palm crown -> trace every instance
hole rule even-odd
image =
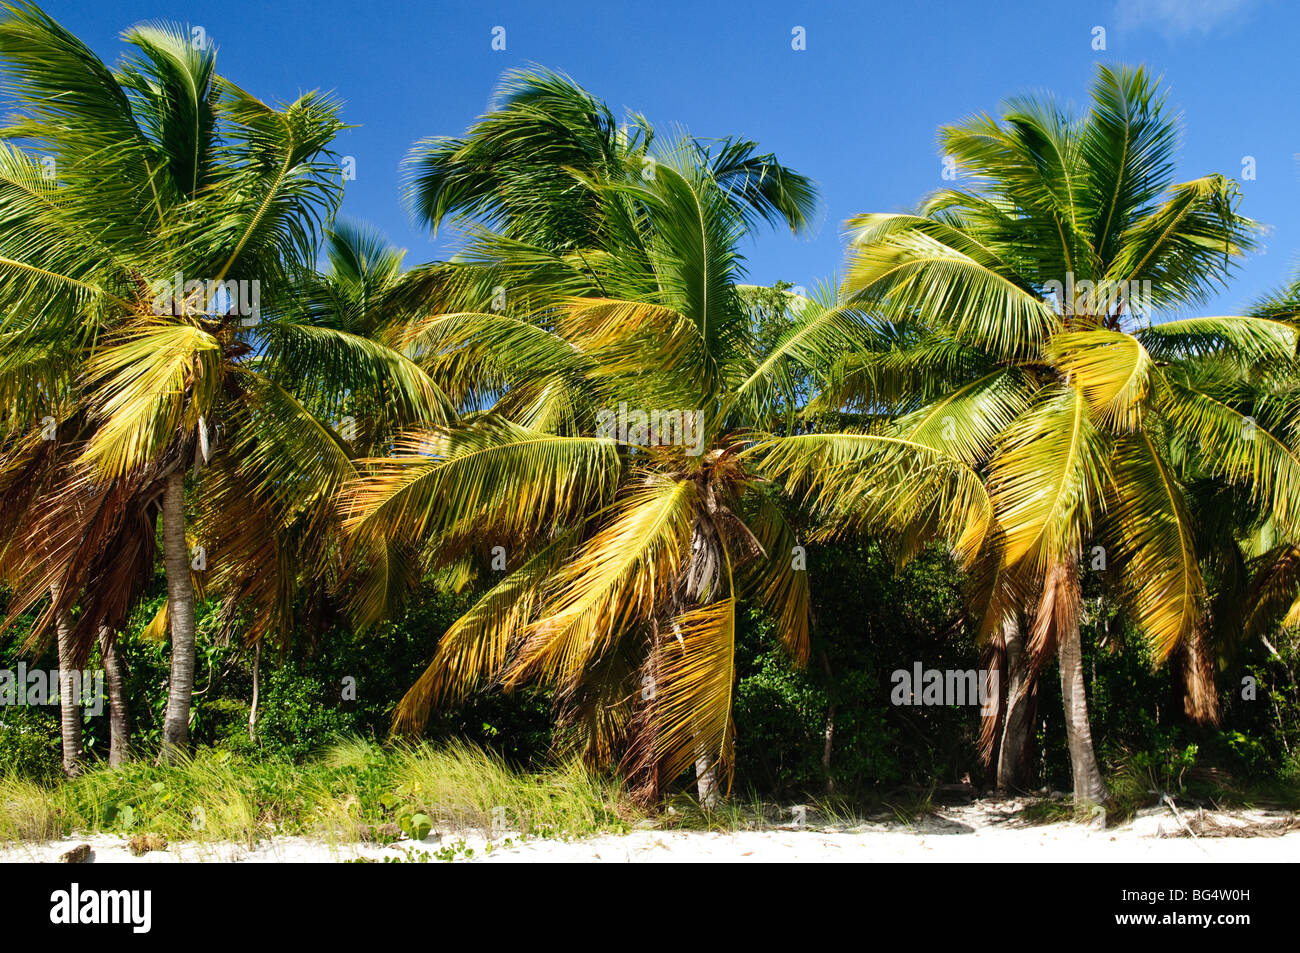
[[[507,563],[504,575],[441,639],[431,665],[398,709],[398,726],[418,726],[434,703],[455,700],[477,685],[537,679],[556,689],[584,751],[599,760],[621,751],[651,782],[672,778],[695,761],[702,778],[729,761],[737,599],[750,591],[771,605],[781,621],[781,639],[798,661],[808,654],[808,588],[793,532],[751,453],[756,429],[788,416],[792,364],[816,344],[846,346],[866,317],[859,308],[807,300],[774,351],[761,354],[753,340],[753,290],[742,285],[741,241],[758,218],[774,214],[799,227],[813,211],[809,183],[746,144],[724,143],[718,152],[691,138],[628,155],[617,152],[623,138],[583,91],[547,75],[511,83],[537,86],[482,124],[494,134],[511,126],[526,144],[534,128],[576,115],[595,118],[620,160],[611,163],[603,138],[593,161],[572,160],[558,198],[546,190],[522,204],[509,163],[490,168],[510,201],[492,209],[499,230],[478,229],[466,255],[438,272],[446,313],[396,325],[390,332],[461,403],[463,416],[452,426],[407,431],[393,456],[369,460],[369,473],[348,492],[349,526],[359,538],[423,548],[432,567],[460,568],[499,545]],[[553,202],[583,206],[576,232],[552,235]],[[414,181],[429,208],[442,208],[421,190],[467,174],[453,163],[451,171],[425,168]],[[431,167],[449,162],[450,146],[436,146],[423,159]],[[539,119],[535,105],[542,92],[563,104]],[[466,213],[483,213],[484,204],[465,200]]]

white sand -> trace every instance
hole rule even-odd
[[[1179,823],[1167,809],[1149,809],[1125,825],[1101,830],[1070,822],[1030,827],[1010,816],[1015,805],[979,802],[972,805],[942,809],[911,827],[898,823],[863,824],[850,830],[810,827],[800,830],[784,828],[731,832],[649,830],[570,841],[548,839],[526,840],[505,833],[489,840],[482,832],[437,833],[421,842],[404,841],[387,847],[365,844],[330,844],[299,837],[274,837],[250,849],[246,845],[181,843],[136,859],[130,854],[124,838],[112,834],[75,837],[39,845],[11,845],[0,849],[0,862],[56,861],[62,853],[84,842],[91,845],[96,863],[255,862],[335,862],[359,858],[419,860],[421,852],[437,863],[437,852],[453,845],[457,861],[516,862],[1026,862],[1282,862],[1300,860],[1300,830],[1276,837],[1176,838],[1160,836],[1179,829]],[[1276,820],[1287,815],[1259,811],[1215,814],[1220,820]],[[473,848],[473,856],[467,859],[462,847]]]

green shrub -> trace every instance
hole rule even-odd
[[[41,780],[55,777],[61,770],[61,741],[59,723],[53,709],[45,710],[26,707],[0,707],[0,771],[32,779]]]

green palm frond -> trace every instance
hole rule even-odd
[[[1119,249],[1125,224],[1136,216],[1148,214],[1174,169],[1174,153],[1178,143],[1178,124],[1164,112],[1167,97],[1157,91],[1156,82],[1143,70],[1099,66],[1092,88],[1092,104],[1082,132],[1080,147],[1086,161],[1090,240],[1100,262],[1110,262]]]
[[[791,325],[741,382],[732,389],[731,402],[746,408],[749,419],[759,419],[776,405],[781,396],[790,396],[796,389],[795,374],[797,368],[807,372],[829,367],[843,355],[859,345],[870,333],[871,314],[866,310],[830,288],[803,301],[795,308]]]
[[[892,320],[907,320],[922,308],[929,322],[961,341],[1008,358],[1033,356],[1059,321],[1052,310],[996,252],[961,230],[939,221],[915,215],[872,214],[855,217],[849,224],[853,231],[845,289],[861,296]]]
[[[986,539],[994,512],[981,475],[958,458],[933,447],[892,436],[876,434],[832,433],[795,435],[758,441],[745,455],[755,457],[765,474],[782,483],[790,494],[806,499],[825,522],[821,535],[886,528],[898,534],[918,531],[950,540],[965,561],[973,559]]]
[[[1104,278],[1124,288],[1139,280],[1150,282],[1151,300],[1156,307],[1171,307],[1205,300],[1214,282],[1222,283],[1241,256],[1255,247],[1258,225],[1235,212],[1241,194],[1233,181],[1216,174],[1169,186],[1169,199],[1149,214],[1126,226],[1117,253]]]
[[[417,539],[491,526],[505,533],[535,533],[607,502],[616,487],[621,465],[616,441],[608,438],[577,437],[535,432],[492,416],[482,416],[458,427],[408,432],[396,444],[396,456],[360,461],[367,469],[366,478],[348,487],[344,501],[348,530]]]
[[[973,466],[985,461],[1001,435],[1030,405],[1034,392],[1032,386],[1016,368],[999,368],[954,389],[928,405],[894,420],[884,433],[933,449]]]
[[[996,365],[983,351],[936,335],[918,333],[917,329],[891,325],[823,369],[822,388],[810,405],[813,410],[838,408],[857,413],[906,413],[943,396],[951,388],[976,379],[992,371]]]
[[[123,33],[123,39],[137,47],[141,54],[129,61],[121,71],[121,82],[129,97],[146,100],[132,112],[142,119],[143,132],[157,145],[166,163],[170,181],[181,198],[191,197],[213,180],[214,139],[217,133],[217,112],[214,99],[216,51],[209,43],[196,49],[191,36],[180,27],[138,25]]]
[[[401,353],[363,336],[334,328],[276,321],[260,329],[264,344],[262,369],[295,390],[301,390],[306,381],[318,388],[324,387],[340,398],[335,409],[342,415],[348,412],[347,396],[365,393],[385,395],[386,400],[374,410],[399,423],[445,423],[454,419],[456,411],[449,398],[417,363]]]
[[[796,234],[812,228],[820,203],[817,188],[811,179],[779,163],[773,153],[758,154],[756,142],[726,139],[714,147],[707,148],[705,162],[721,188],[732,196],[750,228],[755,228],[757,216],[774,225],[783,221]]]
[[[1213,392],[1211,388],[1193,381],[1181,382],[1166,376],[1159,397],[1160,412],[1189,448],[1193,449],[1207,472],[1249,487],[1252,497],[1264,503],[1278,523],[1292,533],[1300,529],[1300,456],[1293,447],[1248,413],[1250,408],[1235,407],[1230,395]]]
[[[1295,326],[1284,322],[1257,317],[1225,316],[1206,316],[1166,322],[1137,330],[1134,334],[1154,359],[1168,361],[1191,359],[1202,357],[1232,355],[1244,366],[1249,367],[1261,362],[1290,362],[1296,357],[1297,331]]]

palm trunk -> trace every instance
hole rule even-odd
[[[1013,791],[1024,788],[1029,777],[1032,754],[1032,729],[1036,705],[1036,687],[1031,683],[1028,660],[1024,651],[1024,641],[1017,617],[1013,614],[1003,621],[1003,639],[1006,655],[1007,684],[1006,709],[996,768],[996,788],[1000,791]]]
[[[84,758],[83,733],[79,667],[74,664],[75,651],[72,642],[73,623],[67,610],[56,611],[55,622],[57,640],[61,735],[62,747],[62,768],[67,777],[75,777],[80,774]],[[58,586],[51,586],[51,594],[54,601],[58,601],[59,591]]]
[[[708,522],[698,518],[692,530],[691,559],[687,566],[683,588],[687,605],[702,606],[717,587],[722,560],[716,532]],[[695,768],[699,802],[704,809],[711,810],[719,803],[718,763],[705,740],[696,733],[696,753]]]
[[[717,770],[714,760],[702,749],[697,749],[696,765],[697,793],[701,806],[707,810],[713,810],[717,805],[719,800]]]
[[[1058,653],[1065,721],[1072,767],[1074,800],[1076,804],[1091,803],[1104,803],[1109,795],[1096,758],[1090,732],[1082,658],[1081,636],[1076,613],[1070,613],[1074,620],[1057,631]]]
[[[162,509],[164,560],[168,592],[168,606],[172,651],[169,691],[163,726],[161,761],[170,762],[184,755],[188,742],[188,732],[195,664],[195,597],[191,579],[185,532],[184,493],[184,472],[179,469],[167,476],[163,497]]]
[[[1220,714],[1215,675],[1215,662],[1204,626],[1199,626],[1190,638],[1176,653],[1175,662],[1176,678],[1182,685],[1184,711],[1189,721],[1199,725],[1217,725],[1220,719]]]
[[[130,741],[129,719],[126,700],[124,663],[117,650],[116,639],[109,627],[100,627],[99,642],[106,675],[110,729],[109,765],[114,768],[121,765],[127,761]]]

